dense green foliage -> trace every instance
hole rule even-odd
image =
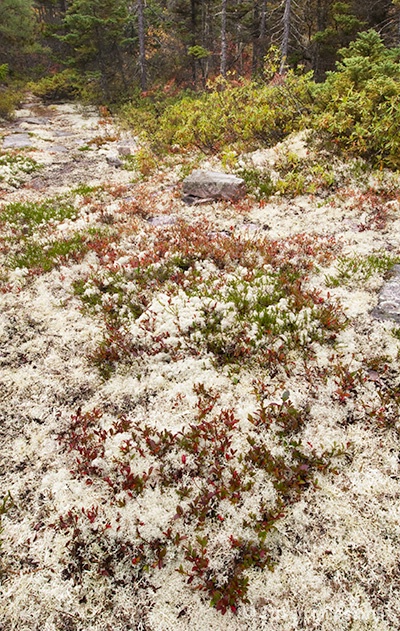
[[[399,105],[400,55],[398,32],[400,3],[388,0],[379,7],[369,2],[302,1],[298,3],[249,1],[235,7],[218,2],[198,0],[168,4],[157,1],[131,3],[126,0],[73,0],[67,3],[55,0],[2,0],[0,7],[0,118],[11,118],[20,95],[14,87],[21,77],[33,79],[28,88],[49,102],[72,99],[101,103],[126,102],[121,115],[157,152],[167,149],[197,149],[209,153],[246,150],[259,146],[271,146],[292,132],[306,127],[315,129],[324,142],[383,166],[397,169],[400,165],[400,109]],[[379,30],[369,29],[357,34],[359,30],[375,25]]]
[[[318,113],[314,120],[315,128],[344,149],[354,154],[370,159],[375,163],[395,168],[400,168],[400,48],[387,49],[379,36],[374,30],[359,34],[358,39],[347,48],[340,51],[343,60],[337,65],[337,71],[329,74],[325,83],[317,92],[316,107]]]
[[[77,97],[81,96],[79,88],[80,83],[77,75],[73,70],[68,69],[56,74],[44,77],[38,81],[28,86],[36,96],[43,98],[43,100],[53,102],[69,100],[73,100]]]
[[[17,89],[11,89],[7,86],[9,71],[9,65],[6,63],[0,65],[0,118],[8,119],[12,119],[16,105],[18,104],[21,95]]]
[[[57,37],[67,45],[68,58],[66,62],[87,73],[92,73],[92,80],[97,79],[105,97],[110,100],[112,90],[115,95],[121,87],[127,89],[128,85],[125,76],[122,60],[123,51],[129,46],[130,41],[129,34],[131,17],[125,0],[74,0],[68,8],[63,22],[66,33]]]
[[[68,68],[76,68],[83,81],[91,83],[90,90],[97,99],[109,102],[130,94],[136,86],[143,91],[168,84],[178,88],[203,89],[208,81],[221,74],[225,77],[265,78],[265,56],[273,45],[279,53],[278,67],[281,73],[288,68],[312,70],[317,81],[324,80],[327,71],[334,69],[338,50],[352,42],[359,31],[374,28],[382,35],[385,45],[394,46],[399,44],[398,26],[400,6],[397,0],[384,0],[378,3],[373,0],[350,0],[343,2],[332,0],[300,0],[295,3],[288,0],[244,0],[240,3],[230,3],[223,0],[179,0],[171,3],[160,0],[55,0],[2,0],[0,4],[0,65],[8,62],[12,76],[28,74],[33,79],[56,74]]]
[[[26,54],[32,52],[33,44],[35,40],[35,20],[31,0],[1,0],[0,5],[0,64],[8,63],[13,67],[25,62]]]
[[[323,144],[365,159],[376,165],[396,169],[400,167],[400,48],[387,48],[376,31],[370,30],[360,34],[356,40],[340,51],[342,60],[338,62],[336,71],[329,73],[324,84],[316,84],[311,73],[299,75],[290,70],[284,78],[275,76],[268,82],[241,81],[230,82],[220,78],[201,93],[186,92],[173,99],[155,93],[146,98],[136,99],[122,108],[122,116],[142,139],[149,142],[158,153],[163,148],[172,151],[187,149],[199,149],[206,153],[218,153],[224,156],[228,150],[240,151],[253,149],[259,146],[272,146],[293,132],[305,128],[312,129]],[[303,180],[311,192],[319,186],[318,181],[322,178],[327,185],[330,177],[329,172],[320,173],[317,165],[310,164],[309,172],[301,174],[304,165],[288,164],[289,170],[294,179],[292,183],[286,179],[277,188],[286,194],[288,187],[295,192]],[[255,188],[265,186],[271,191],[271,182],[253,181]],[[257,174],[248,172],[247,180],[260,178]]]
[[[274,144],[299,127],[302,116],[309,110],[311,104],[310,75],[298,76],[290,72],[283,83],[275,85],[244,82],[240,85],[230,84],[223,80],[218,80],[209,91],[199,94],[184,94],[181,99],[163,108],[147,109],[126,106],[123,111],[130,124],[155,146],[177,146],[185,148],[198,148],[206,152],[214,152],[228,146],[251,147],[260,143],[270,145]]]

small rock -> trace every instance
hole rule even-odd
[[[149,217],[147,221],[150,225],[159,226],[175,225],[177,218],[171,215],[156,215],[152,217]]]
[[[182,196],[182,201],[188,205],[190,206],[195,205],[201,205],[211,203],[216,200],[213,199],[215,198],[202,198],[191,195],[186,195]]]
[[[64,153],[68,152],[68,150],[65,146],[61,145],[53,145],[49,147],[49,151],[52,153]]]
[[[183,181],[183,187],[184,199],[190,204],[190,198],[210,199],[215,200],[219,199],[228,200],[236,200],[242,198],[246,193],[245,183],[243,179],[233,175],[220,172],[208,171],[201,171],[199,170],[194,172]]]
[[[113,156],[106,156],[106,160],[108,164],[117,168],[119,168],[123,166],[123,162],[118,158]]]
[[[26,188],[35,190],[40,191],[48,187],[48,183],[45,179],[41,178],[35,178],[30,181],[28,185],[26,185]]]
[[[126,156],[133,155],[135,152],[136,151],[136,147],[125,145],[120,145],[117,147],[118,153],[121,156]]]
[[[70,137],[75,135],[74,132],[70,131],[55,130],[54,135],[57,137]]]
[[[382,288],[378,296],[378,305],[372,310],[371,315],[375,318],[381,320],[393,320],[400,323],[400,265],[394,265],[392,269],[393,276]]]

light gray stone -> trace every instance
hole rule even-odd
[[[371,315],[375,318],[381,320],[392,320],[400,323],[400,265],[394,265],[392,269],[392,278],[387,282],[385,284],[380,291],[378,297],[378,305],[372,310]]]
[[[57,145],[50,145],[49,150],[52,153],[64,153],[68,152],[68,150],[65,146],[55,144]]]
[[[132,155],[136,152],[137,148],[133,146],[127,145],[118,145],[117,149],[120,156],[127,156]]]
[[[244,180],[234,175],[213,171],[206,171],[196,170],[183,181],[183,195],[189,199],[196,198],[216,200],[220,199],[227,200],[236,200],[244,197],[246,193],[246,189]]]
[[[36,125],[46,126],[48,125],[50,121],[48,118],[40,117],[25,117],[21,119],[20,118],[20,122],[29,123],[27,124]]]
[[[3,141],[3,149],[13,148],[17,148],[32,147],[34,143],[29,135],[24,133],[16,133],[5,137]]]
[[[68,137],[75,136],[75,133],[72,131],[55,130],[53,134],[57,137]]]
[[[115,167],[116,169],[120,169],[123,165],[124,163],[115,154],[111,153],[110,153],[106,155],[106,157],[107,163],[111,166]]]
[[[121,168],[123,166],[123,162],[117,157],[112,155],[107,155],[106,158],[106,160],[108,164],[117,168]]]
[[[148,218],[147,222],[151,225],[158,226],[164,226],[173,225],[177,222],[177,218],[174,216],[166,214],[167,215],[156,215]]]

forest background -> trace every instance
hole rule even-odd
[[[400,44],[400,3],[396,0],[354,0],[346,3],[327,0],[160,0],[0,0],[0,65],[7,66],[9,77],[37,79],[51,77],[57,98],[69,96],[74,92],[92,99],[109,102],[128,98],[139,88],[143,91],[169,86],[169,90],[186,89],[198,90],[206,87],[207,81],[218,76],[239,80],[244,77],[262,79],[266,68],[265,59],[272,46],[281,75],[289,66],[298,73],[312,71],[316,82],[324,81],[327,72],[334,70],[338,50],[348,45],[360,31],[375,29],[389,48]]]
[[[347,3],[330,0],[242,0],[71,0],[0,0],[0,116],[10,118],[27,85],[30,91],[49,102],[72,100],[106,105],[116,111],[147,145],[144,161],[146,170],[163,151],[194,149],[207,153],[241,152],[263,146],[272,146],[294,131],[304,128],[314,129],[324,144],[372,161],[375,166],[399,168],[400,86],[400,0],[357,0]]]

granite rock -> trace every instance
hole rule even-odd
[[[371,315],[375,318],[381,320],[392,320],[400,323],[400,265],[394,265],[392,269],[392,277],[384,285],[380,291],[378,297],[378,305],[372,310]]]
[[[220,199],[227,200],[236,200],[244,197],[246,193],[246,189],[244,180],[234,175],[213,171],[206,171],[196,170],[183,181],[183,196],[190,199],[194,198],[216,200]]]

